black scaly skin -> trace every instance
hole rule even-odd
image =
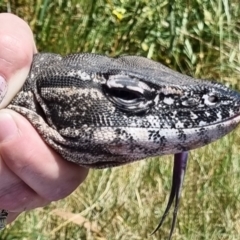
[[[174,71],[158,63],[142,57],[130,56],[125,56],[114,58],[93,54],[75,54],[64,57],[56,54],[46,53],[35,55],[30,73],[22,89],[8,107],[20,113],[28,119],[47,143],[61,155],[64,159],[89,168],[103,168],[117,166],[150,157],[168,154],[175,154],[172,190],[166,211],[158,227],[160,227],[175,197],[175,208],[171,232],[169,238],[170,239],[174,228],[187,159],[187,151],[203,146],[220,138],[235,128],[240,120],[240,94],[220,84],[189,77]]]

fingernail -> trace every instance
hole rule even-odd
[[[2,142],[10,139],[15,136],[18,132],[18,128],[13,118],[10,114],[6,113],[0,113],[0,142]]]
[[[3,77],[1,75],[0,78],[0,103],[2,101],[7,91],[7,83]]]

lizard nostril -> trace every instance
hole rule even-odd
[[[210,95],[212,96],[209,96],[208,101],[212,103],[217,103],[219,100],[218,96],[214,95]]]
[[[220,100],[219,96],[218,96],[214,93],[215,94],[211,93],[210,94],[206,94],[202,96],[203,103],[208,106],[213,106],[217,104],[217,102],[218,104]]]

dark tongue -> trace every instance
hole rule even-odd
[[[173,218],[170,232],[169,236],[169,240],[171,239],[175,225],[177,217],[178,209],[180,200],[181,192],[185,174],[187,164],[188,156],[188,152],[182,152],[174,155],[174,164],[173,171],[172,184],[171,191],[168,202],[167,206],[158,226],[156,228],[152,233],[153,234],[161,227],[166,217],[167,216],[172,205],[175,198],[174,210],[173,213]]]

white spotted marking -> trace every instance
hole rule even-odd
[[[190,112],[191,119],[194,120],[198,119],[198,116],[192,112]]]
[[[168,105],[170,105],[174,104],[174,99],[170,97],[165,97],[163,100],[164,103]]]
[[[199,127],[206,126],[207,124],[207,122],[202,120],[199,122]]]

